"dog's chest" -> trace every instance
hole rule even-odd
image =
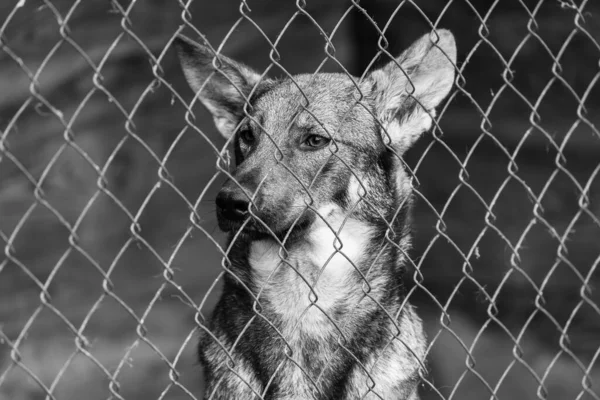
[[[252,243],[248,259],[258,300],[263,307],[263,315],[278,332],[276,342],[269,345],[271,357],[262,358],[271,360],[268,370],[276,375],[273,380],[277,388],[277,399],[315,399],[316,388],[334,393],[345,390],[347,398],[379,398],[368,393],[370,379],[375,378],[381,392],[393,397],[405,390],[401,385],[415,370],[418,363],[399,342],[381,349],[379,353],[368,355],[360,364],[340,346],[342,334],[349,339],[358,335],[370,335],[374,332],[361,332],[361,318],[377,309],[378,305],[365,296],[363,276],[368,268],[372,231],[366,223],[350,219],[340,220],[329,214],[331,218],[326,222],[317,220],[306,235],[305,241],[286,254],[275,241],[257,241]],[[373,280],[381,278],[366,275],[370,283],[377,285]],[[414,383],[409,382],[406,390],[412,390]],[[418,335],[410,335],[413,345]]]
[[[342,347],[336,337],[326,334],[319,340],[299,334],[287,339],[285,345],[280,341],[275,341],[260,350],[264,360],[269,360],[268,365],[263,365],[266,379],[261,379],[262,384],[256,389],[261,392],[268,384],[273,390],[270,398],[274,400],[325,399],[335,398],[340,399],[417,399],[416,390],[418,383],[418,369],[422,367],[425,353],[425,343],[420,320],[409,305],[405,305],[405,311],[398,322],[401,336],[395,337],[392,333],[394,328],[391,322],[385,331],[388,333],[380,345],[361,355],[355,346],[346,344]],[[366,335],[371,334],[363,330],[362,334]]]
[[[349,316],[359,313],[360,301],[362,297],[357,270],[363,258],[370,239],[370,229],[358,221],[348,220],[343,224],[314,223],[304,241],[287,254],[280,250],[280,245],[273,241],[258,241],[253,243],[250,250],[249,261],[259,301],[265,310],[263,314],[277,330],[280,337],[272,347],[273,358],[279,365],[277,375],[278,399],[313,398],[316,383],[321,388],[324,382],[331,382],[342,367],[348,369],[346,356],[339,346],[340,332],[351,335],[352,325]]]
[[[340,229],[339,224],[315,223],[307,234],[306,239],[286,254],[275,241],[257,241],[252,243],[248,259],[257,293],[259,303],[262,298],[276,316],[278,327],[287,340],[292,341],[306,336],[319,338],[335,329],[343,328],[335,326],[340,317],[351,307],[356,306],[364,294],[360,289],[361,275],[358,271],[370,241],[370,228],[361,222],[348,219]]]

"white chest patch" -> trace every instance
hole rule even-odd
[[[351,276],[364,257],[371,235],[371,227],[363,222],[345,217],[337,205],[329,205],[318,210],[319,215],[306,234],[305,238],[285,255],[278,244],[273,240],[256,241],[252,243],[249,256],[249,262],[259,288],[259,298],[267,297],[277,312],[291,329],[314,330],[323,328],[323,324],[330,325],[325,314],[339,302],[358,296],[356,289],[350,282]]]
[[[366,223],[340,215],[339,211],[336,206],[327,206],[319,210],[320,215],[312,226],[309,234],[310,250],[307,256],[315,266],[323,271],[323,278],[344,278],[352,269],[356,268],[367,250],[366,248],[371,236],[371,229]]]

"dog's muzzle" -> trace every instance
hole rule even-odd
[[[282,239],[287,236],[293,236],[309,227],[314,219],[314,213],[306,212],[288,219],[284,218],[287,213],[287,208],[280,203],[272,205],[268,208],[270,212],[265,212],[261,204],[257,205],[255,201],[261,202],[258,198],[252,201],[248,190],[236,185],[226,183],[221,189],[215,200],[219,227],[222,231],[243,234],[255,239],[266,237],[275,237]]]
[[[247,195],[241,190],[223,188],[218,194],[215,200],[217,211],[217,215],[219,226],[223,231],[230,231],[240,227],[245,220],[250,216],[249,209],[251,204]]]

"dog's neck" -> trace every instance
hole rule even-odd
[[[245,268],[248,273],[248,286],[267,316],[272,313],[287,331],[329,331],[321,326],[339,322],[359,307],[373,308],[386,297],[393,296],[399,292],[400,268],[399,253],[372,224],[344,215],[333,207],[321,209],[319,215],[305,233],[284,250],[279,242],[273,239],[247,241]]]
[[[255,283],[269,286],[271,282],[275,282],[278,275],[284,273],[284,269],[291,270],[296,269],[295,273],[309,285],[315,287],[324,282],[332,279],[339,280],[358,270],[366,257],[373,234],[373,230],[369,225],[351,218],[343,218],[336,216],[332,213],[323,218],[317,218],[302,237],[296,239],[285,251],[276,240],[259,240],[251,243],[248,262],[255,278]]]

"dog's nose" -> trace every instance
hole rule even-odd
[[[240,190],[221,190],[218,194],[215,201],[221,215],[226,218],[233,221],[242,221],[248,216],[249,198]]]

